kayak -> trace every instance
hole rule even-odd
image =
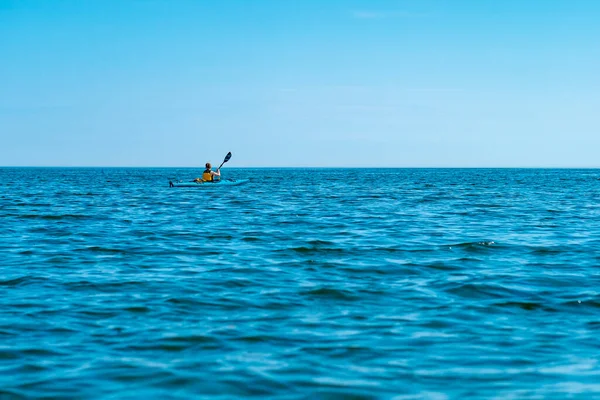
[[[229,179],[227,180],[222,180],[211,182],[204,182],[182,181],[169,181],[169,186],[172,187],[204,187],[204,188],[220,186],[235,186],[243,184],[249,181],[249,179]]]

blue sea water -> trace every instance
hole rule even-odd
[[[600,398],[600,170],[501,169],[222,169],[227,178],[250,179],[244,186],[168,188],[169,178],[192,179],[202,172],[190,169],[80,168],[0,168],[0,399],[41,398],[124,398],[435,399],[494,398],[505,399]]]

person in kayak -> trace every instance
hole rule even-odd
[[[211,170],[212,167],[210,163],[206,163],[205,165],[206,169],[203,173],[202,178],[197,178],[193,181],[200,182],[212,182],[220,180],[220,167],[216,172]],[[217,179],[214,178],[217,177]]]

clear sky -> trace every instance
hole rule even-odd
[[[217,164],[229,150],[233,152],[232,166],[536,167],[600,167],[600,0],[75,0],[0,0],[0,166],[197,166],[209,161]]]

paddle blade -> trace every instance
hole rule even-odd
[[[233,153],[229,152],[228,153],[225,158],[221,165],[220,165],[218,169],[219,169],[231,158],[232,154]]]

